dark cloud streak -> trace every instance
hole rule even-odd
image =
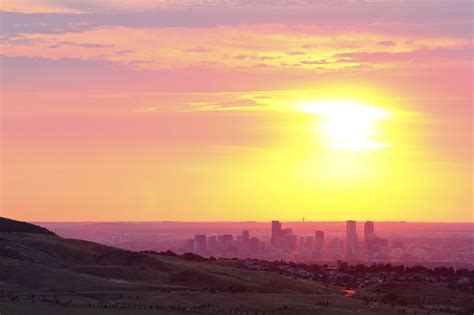
[[[200,6],[193,8],[169,9],[156,9],[144,11],[130,11],[122,10],[109,12],[93,11],[81,14],[63,13],[43,13],[39,14],[11,12],[1,12],[1,23],[2,33],[8,36],[24,33],[44,33],[49,34],[84,31],[93,28],[105,26],[120,26],[132,28],[162,28],[173,27],[196,28],[210,28],[222,26],[231,26],[247,24],[281,24],[296,25],[345,26],[357,26],[368,31],[393,32],[401,31],[415,34],[420,33],[462,37],[471,37],[472,10],[473,4],[466,2],[434,2],[429,4],[423,3],[395,3],[389,2],[360,4],[356,5],[351,1],[344,1],[340,6],[328,5],[310,5],[264,6],[264,10],[249,6],[235,7],[222,5]]]

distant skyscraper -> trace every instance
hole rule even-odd
[[[374,222],[372,221],[367,221],[364,225],[364,235],[365,251],[368,261],[372,260],[376,251],[376,248],[377,238],[374,232]]]
[[[346,259],[349,261],[354,260],[358,260],[358,239],[356,231],[356,221],[350,220],[349,219],[346,223]]]
[[[278,221],[273,221],[271,222],[272,228],[271,241],[271,245],[275,247],[279,247],[280,246],[281,232],[281,223]]]
[[[272,245],[279,248],[284,250],[286,253],[290,253],[296,250],[297,246],[297,236],[293,235],[293,231],[291,228],[281,229],[281,225],[278,221],[273,221],[272,224]],[[278,222],[275,226],[275,230],[273,229],[274,225],[273,222]]]
[[[206,252],[206,245],[207,238],[205,234],[197,234],[194,239],[195,241],[196,252],[201,253],[201,254]]]
[[[374,238],[375,235],[374,230],[374,222],[372,221],[367,221],[364,225],[364,240],[366,241]]]
[[[314,251],[316,255],[316,256],[320,258],[322,255],[324,247],[324,232],[322,231],[316,231],[315,234]]]

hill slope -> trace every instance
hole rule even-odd
[[[264,311],[274,314],[354,314],[399,314],[399,309],[385,304],[384,299],[393,295],[392,290],[399,291],[399,286],[369,288],[360,293],[379,302],[364,305],[358,298],[349,298],[338,293],[338,289],[314,281],[298,280],[273,272],[244,270],[239,268],[239,262],[231,260],[201,261],[191,261],[181,257],[128,251],[91,242],[64,238],[43,231],[40,227],[15,222],[16,229],[6,228],[0,234],[0,313],[11,314],[137,314],[185,314],[190,312],[204,314],[243,314]],[[420,300],[400,300],[405,305],[417,305]],[[467,305],[463,296],[455,295],[459,305]],[[438,314],[433,308],[431,314]]]
[[[25,222],[18,221],[2,217],[0,217],[0,233],[8,233],[19,232],[39,234],[50,235],[57,235],[49,230],[45,228],[32,224]]]
[[[163,290],[212,290],[236,292],[294,292],[305,293],[323,290],[322,286],[312,281],[296,281],[290,278],[269,272],[255,272],[240,269],[236,266],[209,261],[198,262],[186,260],[180,257],[134,252],[80,240],[66,239],[53,235],[15,232],[11,230],[7,233],[0,233],[0,286],[25,290],[67,290],[104,289],[115,290],[151,288]],[[40,231],[32,227],[32,231]],[[20,231],[24,231],[23,226]]]

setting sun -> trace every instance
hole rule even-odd
[[[328,146],[335,148],[358,151],[382,148],[390,145],[377,140],[381,136],[377,133],[379,121],[389,118],[389,113],[384,109],[356,102],[348,101],[325,100],[307,103],[302,106],[302,111],[320,116],[320,120],[317,130],[324,138]]]
[[[470,6],[434,0],[432,4],[389,4],[384,1],[343,1],[335,7],[322,1],[178,1],[82,0],[73,2],[52,0],[3,0],[2,7],[1,74],[1,213],[18,219],[82,221],[97,220],[283,220],[342,220],[351,219],[394,220],[472,221],[472,50]]]

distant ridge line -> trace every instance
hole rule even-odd
[[[0,216],[0,233],[26,233],[41,234],[46,235],[57,236],[55,233],[45,228],[29,223],[6,218]]]

